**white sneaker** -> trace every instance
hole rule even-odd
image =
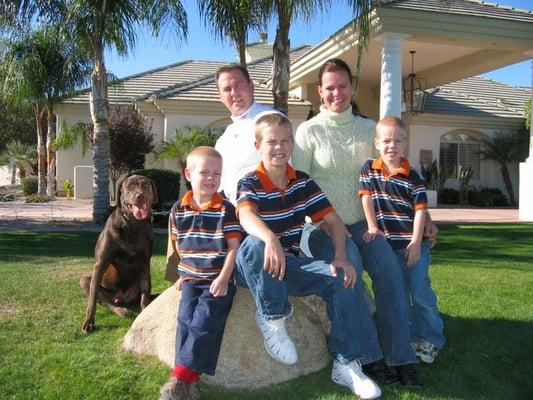
[[[338,361],[334,361],[331,378],[336,383],[348,387],[351,391],[362,399],[374,399],[381,396],[381,390],[377,384],[363,373],[360,361],[356,360],[346,364],[342,364]]]
[[[296,363],[298,359],[298,355],[294,344],[287,333],[284,322],[287,317],[274,320],[265,320],[256,310],[256,322],[262,334],[266,351],[271,357],[280,362],[287,365],[291,365]]]
[[[418,358],[425,363],[433,363],[439,352],[439,348],[433,344],[425,340],[421,340],[411,344]]]

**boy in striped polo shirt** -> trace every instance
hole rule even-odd
[[[171,240],[174,250],[180,259],[178,267],[179,278],[176,284],[177,289],[182,291],[178,314],[178,327],[176,335],[176,351],[175,366],[168,381],[160,389],[160,399],[171,400],[195,400],[200,398],[198,383],[201,372],[214,376],[226,320],[231,308],[236,289],[233,278],[235,259],[241,236],[241,228],[236,218],[234,206],[218,194],[222,169],[222,157],[214,148],[205,146],[194,148],[187,157],[184,175],[191,184],[192,189],[173,205],[170,215]]]
[[[369,230],[364,234],[364,240],[369,241],[378,235],[385,237],[397,255],[398,264],[401,269],[404,286],[408,302],[411,306],[410,312],[412,345],[418,357],[427,364],[433,362],[440,348],[444,347],[443,322],[438,310],[436,298],[428,274],[430,259],[430,243],[423,238],[427,202],[425,182],[410,166],[403,154],[406,149],[407,128],[401,119],[394,117],[386,117],[379,121],[376,128],[375,145],[381,156],[378,160],[367,160],[362,166],[359,180],[360,184],[359,194],[362,198],[363,206]]]
[[[325,302],[331,325],[328,348],[334,359],[332,377],[334,382],[348,387],[361,398],[368,399],[379,397],[381,393],[380,388],[362,372],[360,359],[370,362],[383,358],[378,346],[373,354],[360,354],[360,347],[353,338],[358,326],[357,322],[354,285],[357,278],[354,267],[347,260],[345,250],[345,230],[342,221],[316,183],[305,173],[294,170],[288,162],[293,148],[292,125],[284,115],[271,113],[260,117],[255,123],[256,145],[262,160],[255,170],[246,175],[239,181],[237,201],[237,214],[243,228],[249,234],[240,246],[237,256],[237,280],[249,288],[256,304],[256,322],[263,336],[264,344],[268,354],[279,362],[289,365],[296,363],[298,359],[296,347],[286,332],[284,321],[294,312],[287,296],[319,295]],[[299,257],[299,244],[306,215],[316,222],[323,220],[330,226],[335,250],[335,258],[330,264],[313,258]]]

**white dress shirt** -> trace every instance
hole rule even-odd
[[[275,113],[279,112],[270,107],[256,102],[255,101],[248,110],[239,116],[235,117],[231,116],[233,123],[228,126],[216,143],[215,148],[223,157],[223,166],[220,189],[233,204],[236,204],[237,188],[238,181],[247,173],[254,170],[261,159],[261,155],[257,151],[255,147],[255,121],[259,114]]]

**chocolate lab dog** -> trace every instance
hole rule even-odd
[[[124,179],[120,186],[118,203],[108,219],[97,241],[95,249],[95,263],[92,275],[81,278],[80,284],[88,296],[88,301],[85,320],[81,329],[86,332],[91,332],[95,330],[95,320],[96,302],[103,304],[120,316],[127,316],[131,311],[129,307],[140,303],[141,310],[149,304],[151,297],[150,261],[153,250],[154,235],[151,214],[151,205],[157,203],[157,194],[154,182],[143,176],[133,175]]]

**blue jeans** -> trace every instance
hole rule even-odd
[[[383,237],[378,237],[367,243],[363,241],[363,235],[367,229],[366,222],[362,221],[347,227],[352,240],[346,240],[346,248],[348,259],[352,264],[356,265],[359,279],[361,279],[361,266],[370,275],[375,298],[377,323],[377,329],[386,362],[391,366],[403,365],[418,362],[410,343],[409,316],[401,276],[393,250]],[[309,247],[314,257],[327,260],[332,259],[334,254],[334,249],[331,239],[321,230],[315,230],[309,238]],[[358,301],[360,307],[354,311],[360,314],[368,311],[366,303]],[[364,318],[365,329],[371,330],[375,329],[373,320]],[[361,346],[366,346],[369,342],[363,337],[353,336],[354,341],[362,342]],[[362,311],[363,304],[367,311]]]
[[[440,349],[445,345],[445,338],[443,334],[443,321],[439,313],[437,305],[437,298],[432,288],[428,272],[431,259],[429,242],[424,241],[421,246],[421,253],[420,260],[411,268],[407,267],[405,260],[405,249],[395,250],[399,266],[402,274],[407,302],[410,306],[411,338],[412,342],[423,340],[430,342]]]
[[[331,330],[328,343],[328,348],[334,359],[344,362],[358,359],[363,363],[368,363],[383,358],[376,339],[375,346],[365,354],[361,353],[360,343],[352,340],[359,327],[354,309],[358,309],[353,289],[343,287],[344,274],[340,270],[336,277],[331,275],[330,265],[325,262],[311,258],[297,257],[289,255],[286,258],[286,269],[285,276],[282,281],[267,274],[263,269],[264,251],[264,242],[252,236],[248,236],[242,243],[237,254],[236,268],[238,284],[249,288],[255,301],[258,312],[267,320],[278,319],[291,314],[292,308],[287,296],[296,296],[319,295],[326,303],[326,310],[331,323]]]
[[[180,302],[178,316],[178,328],[176,332],[176,346],[175,365],[183,365],[199,373],[214,375],[218,359],[226,321],[231,309],[236,290],[235,284],[230,280],[226,296],[215,297],[208,292],[212,282],[205,280],[187,280],[182,282]]]

